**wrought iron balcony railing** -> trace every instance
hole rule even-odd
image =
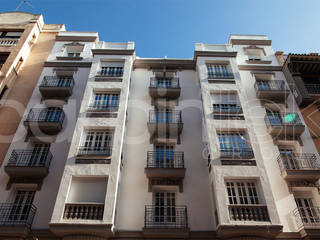
[[[232,79],[234,78],[234,74],[230,72],[218,73],[212,73],[208,72],[208,79]]]
[[[242,111],[242,107],[236,104],[213,104],[213,113],[221,113],[225,114],[227,113],[240,114],[244,111]]]
[[[36,211],[36,207],[32,204],[23,204],[5,203],[1,203],[0,206],[0,226],[25,226],[29,228],[31,227]]]
[[[265,120],[267,127],[272,126],[272,127],[289,126],[304,126],[298,114],[299,113],[267,113],[265,117]]]
[[[254,158],[254,153],[252,149],[253,148],[220,148],[220,156],[224,158],[236,158],[249,159]]]
[[[290,170],[320,170],[320,165],[315,154],[301,153],[290,153],[286,154],[282,153],[277,158],[279,166],[281,170],[281,171]]]
[[[270,221],[267,206],[263,205],[229,205],[229,212],[230,220],[235,221],[249,221],[266,222]]]
[[[62,109],[52,109],[46,108],[44,109],[31,109],[29,113],[26,118],[25,122],[54,122],[62,124],[65,117],[65,115]]]
[[[73,87],[74,85],[74,81],[73,77],[68,77],[50,76],[45,76],[42,81],[40,87],[62,87],[60,88],[67,87]]]
[[[148,205],[150,206],[145,206],[145,228],[188,228],[188,224],[187,207],[185,206],[162,206]]]
[[[183,152],[163,151],[148,151],[147,156],[147,168],[184,168],[184,154]]]
[[[98,76],[113,77],[119,77],[123,76],[123,68],[121,67],[108,67],[110,68],[102,69],[102,70],[98,72]]]
[[[81,220],[102,220],[103,218],[104,208],[104,204],[94,203],[66,203],[63,217],[64,219]]]
[[[13,150],[9,159],[7,166],[14,167],[49,167],[50,164],[52,159],[52,153],[48,150],[41,150],[34,149],[32,150]]]
[[[151,110],[149,113],[149,122],[152,123],[182,123],[181,111],[171,111]]]
[[[254,85],[254,86],[257,91],[289,91],[288,87],[286,86],[285,81],[281,80],[271,80],[269,81],[257,80]]]
[[[88,110],[88,111],[93,112],[103,112],[114,111],[118,111],[119,107],[119,102],[115,102],[117,103],[105,104],[93,104],[89,105]]]
[[[179,78],[173,78],[169,79],[163,78],[151,78],[150,81],[150,87],[159,88],[170,88],[168,89],[175,88],[180,88],[179,82]]]
[[[298,229],[305,228],[315,228],[319,229],[320,227],[320,207],[297,207],[293,212],[297,225]]]
[[[5,47],[10,47],[14,46],[18,43],[19,39],[3,38],[5,39],[0,39],[0,44],[1,48],[2,46]]]
[[[307,90],[309,94],[319,95],[320,93],[320,84],[306,84],[304,85]]]
[[[105,143],[104,143],[100,146],[80,146],[78,150],[78,156],[111,156],[112,154],[112,142],[107,142]]]

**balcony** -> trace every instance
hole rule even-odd
[[[281,171],[282,177],[286,180],[306,180],[317,181],[320,177],[320,165],[315,154],[299,153],[293,153],[289,154],[280,154],[277,159]]]
[[[307,91],[310,95],[314,95],[315,96],[320,95],[320,84],[306,84],[304,85]]]
[[[31,109],[28,115],[24,121],[24,125],[32,132],[36,132],[40,131],[47,134],[52,135],[59,133],[62,129],[63,123],[65,116],[65,115],[62,109],[54,108],[55,109],[46,108],[44,109]]]
[[[318,207],[299,207],[294,210],[293,213],[294,216],[296,221],[297,229],[300,233],[302,238],[305,239],[309,239],[305,237],[310,237],[310,239],[318,239],[320,238],[320,208]]]
[[[220,156],[221,158],[236,159],[250,159],[254,158],[254,153],[252,149],[253,148],[220,148]]]
[[[265,116],[265,120],[267,127],[268,133],[274,136],[288,135],[291,136],[299,136],[304,132],[305,128],[305,127],[297,113],[269,113]]]
[[[4,168],[5,172],[11,177],[16,178],[22,177],[33,178],[43,178],[47,176],[49,172],[49,168],[51,160],[52,160],[52,156],[51,152],[47,151],[39,151],[35,150],[13,150],[7,165]]]
[[[213,73],[212,73],[208,72],[208,80],[213,79],[234,79],[234,74],[230,72]]]
[[[2,239],[6,239],[12,237],[22,238],[27,237],[30,231],[31,226],[36,212],[36,207],[31,204],[24,204],[4,203],[0,203],[0,237],[8,237]]]
[[[117,112],[119,108],[119,102],[115,102],[117,103],[109,104],[104,104],[106,105],[100,104],[90,104],[87,110],[87,115],[91,116],[92,117],[117,117]]]
[[[0,38],[0,47],[12,47],[16,45],[18,43],[19,39],[6,38],[2,38],[1,40]]]
[[[66,203],[64,212],[63,219],[74,220],[101,220],[103,219],[104,205],[105,204],[95,203]]]
[[[45,76],[39,87],[39,90],[43,97],[44,98],[67,98],[72,95],[72,91],[74,86],[74,79],[71,77],[67,77],[49,76]]]
[[[281,102],[285,102],[287,98],[290,93],[290,91],[283,80],[281,80],[263,81],[259,80],[254,85],[256,92],[256,97],[259,99],[263,100],[267,100]]]
[[[213,113],[216,114],[241,114],[243,113],[242,108],[240,105],[236,104],[213,104]]]
[[[158,178],[183,179],[185,175],[186,170],[184,166],[184,153],[182,152],[164,151],[149,151],[147,154],[147,165],[145,169],[145,172],[148,178]]]
[[[145,207],[145,215],[143,232],[148,238],[153,236],[158,237],[184,237],[188,236],[189,230],[188,225],[187,206],[158,206],[150,205]]]
[[[103,146],[80,146],[78,150],[77,157],[111,157],[112,153],[112,147],[111,143],[108,143]]]
[[[268,206],[262,205],[229,205],[228,210],[229,208],[229,216],[231,221],[247,221],[264,222],[268,222],[270,221],[268,212],[267,207]]]
[[[123,67],[107,67],[107,68],[100,70],[95,77],[95,81],[122,81],[123,73]]]
[[[181,90],[179,82],[179,78],[166,79],[162,78],[151,78],[150,80],[149,93],[152,98],[159,98],[174,99],[178,99],[180,96]]]
[[[109,222],[105,222],[103,218],[104,214],[104,203],[80,202],[75,203],[65,203],[64,211],[61,220],[57,222],[50,222],[50,230],[56,235],[63,238],[67,236],[73,235],[76,240],[78,236],[86,236],[88,235],[95,239],[107,239],[113,236],[113,232],[112,230],[113,224]]]
[[[179,138],[183,128],[182,118],[181,115],[181,111],[169,111],[171,110],[165,111],[157,110],[155,111],[153,110],[149,112],[149,116],[148,129],[152,137],[163,138],[175,138],[175,139]]]

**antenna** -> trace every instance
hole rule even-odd
[[[33,8],[33,5],[29,2],[26,0],[21,0],[21,2],[20,2],[15,10],[16,11],[23,5],[21,4],[25,4],[24,3],[28,5]]]

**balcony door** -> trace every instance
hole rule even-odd
[[[35,144],[31,154],[30,160],[28,164],[30,166],[40,166],[45,164],[49,150],[50,146],[50,144],[46,144],[38,143],[39,144]]]
[[[311,198],[295,198],[297,206],[298,206],[301,219],[304,224],[319,224],[320,222],[320,218],[319,209],[315,207],[314,208],[313,202]]]
[[[154,212],[154,216],[153,218],[154,224],[164,225],[168,225],[175,224],[176,222],[176,193],[174,192],[155,192],[154,195],[154,207],[155,205]]]
[[[19,221],[25,221],[28,219],[29,213],[31,209],[31,205],[33,202],[35,191],[19,190],[15,193],[13,204],[9,212],[9,220],[12,221],[16,222],[18,225]]]
[[[170,110],[159,110],[155,112],[156,122],[159,123],[172,123],[173,121],[173,112]]]
[[[171,88],[172,86],[172,79],[164,78],[161,78],[157,79],[157,87],[166,88]]]
[[[112,132],[108,131],[88,131],[86,134],[84,144],[84,150],[90,152],[106,152],[111,150],[112,142]]]
[[[62,113],[61,108],[55,107],[50,107],[44,110],[45,115],[44,113],[44,121],[47,122],[58,122],[60,118]]]
[[[279,111],[275,111],[269,110],[267,109],[266,111],[268,119],[271,125],[281,125],[282,123],[282,119]]]
[[[162,145],[159,145],[155,146],[155,162],[157,167],[162,168],[173,168],[174,166],[174,150],[173,146]]]
[[[247,147],[247,143],[245,140],[244,134],[240,133],[221,133],[219,134],[218,134],[220,146],[220,149],[239,149],[239,151],[242,149],[246,149]]]
[[[294,155],[294,149],[292,148],[285,147],[281,147],[279,148],[280,156],[281,158],[285,167],[285,169],[294,170],[300,169],[299,168],[299,164]]]

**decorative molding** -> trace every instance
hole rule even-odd
[[[282,67],[280,66],[271,66],[255,65],[238,65],[238,69],[241,70],[245,70],[262,71],[282,71]]]
[[[270,46],[272,45],[272,41],[270,40],[261,40],[245,39],[230,39],[230,43],[233,45],[257,45]]]
[[[56,41],[72,41],[89,42],[93,42],[97,41],[98,37],[96,36],[61,36],[57,35],[56,37]]]
[[[200,57],[235,57],[237,56],[237,52],[230,52],[214,51],[195,51],[194,54],[194,61],[197,61],[197,58]]]
[[[135,51],[134,49],[92,49],[93,56],[94,55],[134,55]]]
[[[184,59],[169,59],[163,58],[161,59],[136,59],[133,64],[134,68],[138,68],[157,69],[162,69],[165,67],[168,69],[174,69],[178,70],[182,69],[187,70],[195,70],[195,63],[192,59],[188,60]]]
[[[92,63],[93,62],[68,62],[62,61],[64,62],[60,61],[59,62],[53,61],[49,61],[45,62],[44,66],[47,67],[79,67],[90,68]]]

